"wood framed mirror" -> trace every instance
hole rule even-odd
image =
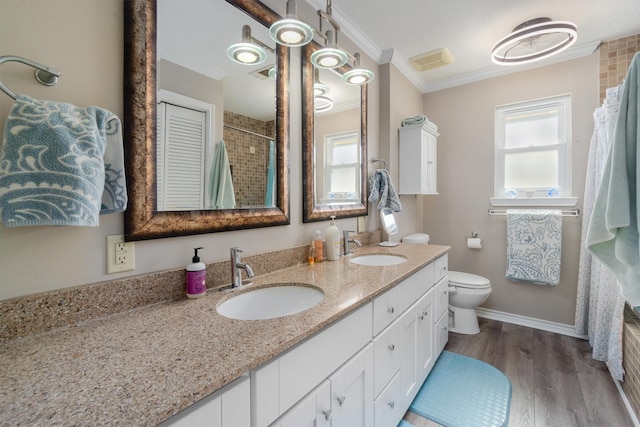
[[[348,85],[341,80],[341,75],[352,67],[347,64],[338,70],[315,69],[310,59],[312,53],[321,47],[313,42],[302,48],[302,66],[303,188],[303,222],[310,222],[327,220],[332,216],[339,218],[367,216],[367,85],[357,86]],[[320,81],[331,88],[329,95],[339,99],[332,110],[325,112],[316,111],[318,99],[313,86]],[[346,151],[346,160],[331,160],[339,150]]]
[[[156,149],[158,87],[157,82],[157,0],[124,0],[124,118],[125,158],[129,201],[125,216],[125,240],[132,241],[289,224],[290,220],[288,161],[289,129],[289,49],[280,45],[274,46],[276,67],[275,112],[275,194],[273,207],[251,206],[239,208],[210,210],[198,209],[175,211],[162,211],[158,209]],[[212,2],[222,14],[224,8],[238,9],[250,16],[259,24],[268,28],[280,16],[257,0],[226,0],[226,2]],[[237,28],[237,38],[240,39],[240,28]],[[223,139],[219,135],[216,140]]]

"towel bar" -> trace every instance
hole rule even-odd
[[[580,209],[573,209],[571,210],[562,210],[562,216],[574,217],[578,217],[580,214]],[[506,215],[508,210],[504,210],[488,209],[488,214],[491,215]],[[538,209],[542,209],[544,208],[540,208]]]
[[[30,66],[36,68],[35,77],[37,81],[46,86],[52,86],[56,84],[58,79],[61,75],[61,72],[53,68],[45,66],[19,56],[7,55],[5,56],[0,56],[0,65],[6,62],[19,62]],[[9,89],[0,81],[0,90],[15,100],[17,96],[14,92]]]
[[[370,162],[373,163],[378,162],[382,162],[383,164],[383,169],[387,169],[386,161],[382,159],[371,159]]]

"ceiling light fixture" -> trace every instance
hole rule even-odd
[[[244,25],[242,28],[242,42],[231,45],[227,50],[227,54],[230,59],[238,63],[245,65],[255,65],[264,62],[266,58],[266,50],[267,50],[273,53],[275,51],[265,44],[251,36],[251,29],[249,25]]]
[[[295,0],[287,0],[286,13],[286,19],[279,20],[272,24],[269,30],[271,38],[277,43],[292,47],[305,45],[312,40],[314,32],[312,27],[297,18],[297,5]]]
[[[357,85],[362,85],[368,83],[373,80],[375,74],[371,71],[360,67],[360,54],[355,52],[354,57],[354,68],[344,73],[342,77],[343,81],[348,84]]]
[[[314,96],[314,111],[317,112],[324,112],[329,111],[332,107],[333,109],[333,102],[331,98],[325,95]]]
[[[330,90],[329,86],[321,82],[319,78],[319,71],[316,67],[316,69],[314,69],[314,83],[313,87],[314,91],[314,96],[317,96],[326,95]]]
[[[544,59],[568,49],[577,39],[577,28],[574,23],[563,21],[553,21],[548,17],[529,20],[515,27],[512,33],[503,38],[493,46],[491,60],[498,65],[516,65],[528,63]]]

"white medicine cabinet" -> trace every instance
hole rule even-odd
[[[437,139],[439,135],[437,128],[432,122],[427,122],[420,124],[399,127],[399,186],[398,190],[399,194],[437,194]]]

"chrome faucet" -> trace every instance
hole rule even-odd
[[[344,255],[348,255],[352,253],[351,249],[350,248],[350,243],[354,243],[357,247],[361,247],[361,242],[354,238],[352,239],[349,238],[349,233],[354,232],[349,230],[345,230],[344,229],[343,234]]]
[[[255,277],[251,267],[248,264],[241,261],[240,256],[242,252],[239,248],[233,247],[230,251],[231,270],[232,280],[232,288],[236,288],[242,286],[242,276],[241,269],[245,270],[248,278]]]

